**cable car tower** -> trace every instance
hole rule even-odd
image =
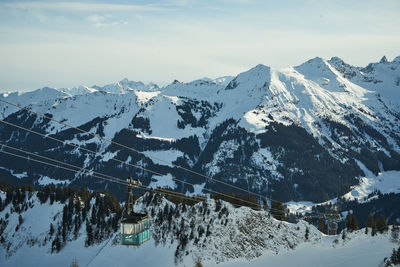
[[[341,217],[339,213],[333,213],[329,214],[324,214],[325,221],[326,219],[327,221],[327,234],[330,235],[336,235],[337,233],[338,226],[337,221],[341,219]]]
[[[126,178],[127,186],[127,199],[124,210],[123,214],[123,218],[121,222],[121,245],[129,245],[138,246],[150,239],[150,228],[149,230],[150,223],[147,214],[135,213],[133,207],[133,197],[132,188],[143,185],[139,180],[135,180],[132,178]]]

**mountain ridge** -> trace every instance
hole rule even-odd
[[[91,91],[83,87],[85,94],[73,96],[50,88],[23,94],[1,94],[0,99],[28,107],[43,114],[50,114],[54,119],[95,132],[106,138],[148,153],[164,157],[169,161],[204,174],[212,174],[215,178],[267,196],[287,200],[301,200],[322,201],[345,194],[365,174],[362,170],[364,166],[375,174],[385,170],[400,170],[400,108],[396,101],[400,86],[396,84],[396,76],[400,77],[400,63],[398,59],[369,64],[366,68],[354,67],[335,57],[328,60],[317,57],[298,66],[281,69],[276,69],[260,64],[234,77],[224,77],[213,80],[204,78],[187,83],[176,82],[161,88],[140,82],[132,82],[126,79]],[[46,121],[25,111],[0,103],[0,114],[4,120],[63,139],[65,144],[72,143],[99,151],[95,156],[69,148],[51,145],[46,151],[41,146],[47,146],[47,140],[38,140],[20,130],[1,124],[0,141],[22,147],[29,141],[36,140],[38,145],[31,147],[36,152],[59,158],[65,153],[69,153],[69,162],[124,177],[134,175],[142,179],[145,184],[155,185],[166,177],[176,177],[205,188],[230,192],[230,188],[222,187],[195,175],[189,175],[147,156],[143,157],[75,131],[51,121]],[[68,174],[47,170],[38,172],[34,167],[25,178],[35,185],[37,180],[45,176],[56,180],[63,176],[70,184],[90,186],[80,174],[68,179]],[[101,160],[105,155],[156,170],[164,175],[159,177]],[[24,180],[13,175],[25,171],[4,157],[0,163],[9,182],[18,183]],[[177,183],[171,187],[182,193],[193,193],[194,188]],[[119,191],[118,186],[94,182],[96,189],[107,187],[115,193]],[[52,92],[47,97],[41,91]]]

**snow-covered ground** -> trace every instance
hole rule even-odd
[[[400,171],[383,171],[375,175],[365,167],[362,163],[358,162],[359,165],[366,175],[360,178],[359,184],[353,187],[351,191],[343,196],[346,198],[352,200],[356,198],[361,201],[371,193],[375,191],[379,191],[383,194],[390,193],[400,193]]]
[[[263,267],[267,266],[298,267],[321,266],[343,266],[366,267],[378,267],[385,257],[389,257],[393,248],[397,248],[400,245],[390,242],[387,235],[382,235],[375,237],[366,236],[360,233],[359,236],[347,241],[343,244],[341,242],[333,248],[332,243],[332,238],[328,238],[322,242],[316,245],[307,243],[300,245],[293,250],[282,251],[277,254],[267,251],[262,254],[259,258],[251,260],[243,259],[237,259],[217,264],[212,261],[203,261],[203,266],[211,267],[238,266]],[[150,240],[139,247],[125,247],[118,245],[116,246],[109,243],[82,249],[82,240],[78,240],[66,246],[60,254],[49,254],[45,248],[40,248],[34,247],[21,249],[10,259],[2,262],[1,266],[8,267],[16,266],[35,267],[40,263],[40,266],[69,266],[75,257],[80,266],[103,267],[144,266],[157,266],[174,267],[174,247],[155,246],[154,240]],[[187,257],[183,262],[178,264],[178,266],[194,266],[193,260]]]
[[[291,213],[300,213],[305,214],[303,213],[311,212],[312,208],[315,204],[315,203],[307,201],[301,201],[297,202],[293,201],[292,201],[285,203],[285,204]]]
[[[51,178],[46,176],[42,176],[42,177],[38,179],[38,183],[43,186],[52,184],[55,185],[63,185],[70,184],[66,181],[62,181],[54,179]]]
[[[400,193],[400,171],[390,171],[382,172],[375,176],[374,174],[370,172],[367,168],[363,167],[363,171],[366,173],[365,177],[360,177],[360,183],[352,188],[352,190],[343,196],[345,199],[350,200],[358,199],[359,202],[368,201],[367,196],[375,191],[379,191],[383,194],[392,193]],[[293,213],[304,213],[311,212],[313,206],[321,204],[332,203],[336,203],[337,198],[321,203],[316,203],[304,201],[296,202],[293,201],[285,203],[290,211]]]
[[[61,253],[50,254],[48,247],[23,247],[9,259],[5,260],[1,254],[2,262],[0,266],[9,267],[23,266],[27,267],[48,266],[70,266],[73,259],[77,260],[79,266],[104,267],[143,266],[174,266],[174,249],[166,247],[158,246],[154,246],[154,240],[150,240],[139,247],[126,247],[119,245],[112,245],[112,242],[104,243],[90,247],[84,247],[84,235],[64,247]]]
[[[212,262],[204,262],[204,266],[218,266],[222,267],[229,266],[245,266],[256,267],[275,266],[286,267],[333,266],[378,267],[385,257],[389,257],[393,248],[398,248],[399,244],[390,242],[390,238],[388,234],[373,237],[363,234],[363,229],[353,234],[348,234],[349,240],[344,241],[339,237],[330,237],[326,236],[321,243],[316,244],[304,243],[300,245],[293,250],[288,250],[282,251],[278,254],[267,252],[260,257],[256,259],[248,261],[242,259],[234,260],[217,265]],[[333,245],[333,240],[338,238],[339,242],[337,245]]]
[[[244,258],[234,259],[218,264],[210,260],[202,261],[204,266],[210,267],[238,266],[263,267],[267,266],[298,267],[321,266],[333,266],[378,267],[385,257],[389,257],[393,248],[397,248],[400,244],[391,242],[388,234],[380,235],[373,237],[366,235],[361,230],[354,234],[348,234],[349,239],[343,242],[339,236],[333,237],[325,237],[319,244],[302,243],[293,250],[282,250],[277,253],[265,250],[259,258],[249,260]],[[9,259],[5,260],[3,256],[1,266],[8,267],[22,266],[29,267],[44,266],[69,266],[74,258],[77,259],[79,266],[104,267],[145,266],[175,266],[174,259],[175,246],[170,244],[156,246],[152,239],[138,247],[126,247],[119,245],[114,245],[110,242],[86,248],[83,246],[84,238],[82,237],[64,247],[61,253],[55,254],[50,254],[47,247],[24,247],[20,249]],[[192,258],[187,257],[176,266],[195,266]],[[333,242],[336,237],[340,242],[335,246]]]
[[[175,189],[177,186],[173,179],[172,175],[168,173],[167,175],[160,176],[154,175],[152,179],[153,179],[150,183],[148,187],[152,188],[156,188],[159,187],[164,188]]]
[[[174,150],[170,149],[172,150],[167,150],[161,151],[163,150],[155,151],[143,151],[143,152],[146,156],[151,157],[154,161],[156,163],[162,165],[166,165],[165,161],[166,162],[172,162],[176,161],[177,158],[183,156],[183,152],[182,152],[178,150]]]

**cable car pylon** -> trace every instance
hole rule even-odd
[[[123,214],[123,218],[121,221],[121,244],[126,245],[139,246],[145,242],[150,239],[150,225],[149,218],[146,214],[138,213],[134,212],[133,203],[133,196],[132,189],[135,187],[142,186],[141,182],[132,178],[126,178],[127,186],[127,198]]]

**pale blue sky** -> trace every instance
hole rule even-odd
[[[228,0],[203,1],[199,0],[167,0],[163,1],[6,1],[0,1],[0,91],[17,90],[30,90],[45,86],[64,87],[112,83],[125,78],[147,82],[153,81],[162,85],[176,80],[187,81],[206,76],[213,78],[224,75],[235,75],[260,63],[278,68],[296,65],[316,56],[327,58],[337,55],[350,64],[362,66],[378,60],[385,54],[389,60],[400,54],[400,0],[386,1],[334,1],[320,0],[288,1]]]

